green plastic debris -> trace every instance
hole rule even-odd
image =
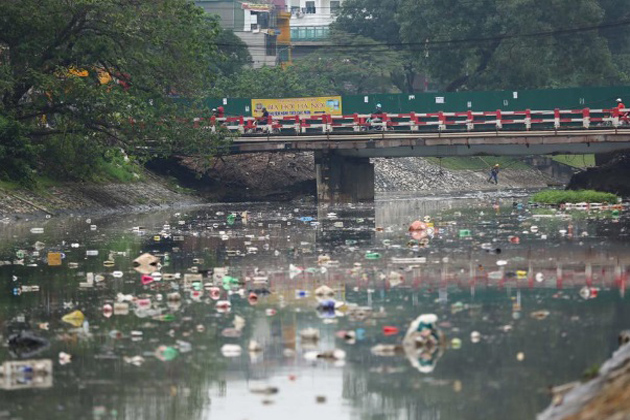
[[[620,214],[619,210],[616,210],[616,209],[612,211],[612,216],[616,218],[617,218],[621,215]]]
[[[174,359],[178,356],[178,351],[174,347],[166,346],[162,345],[157,348],[155,352],[155,355],[159,360],[164,361],[170,361]]]
[[[376,260],[381,258],[381,254],[376,252],[369,252],[365,254],[365,258],[371,260]]]
[[[462,229],[460,230],[459,231],[459,237],[462,238],[467,238],[471,237],[471,233],[470,230],[466,229]]]
[[[236,215],[234,214],[229,214],[227,217],[227,223],[228,225],[232,225],[234,224],[236,219]]]
[[[462,343],[461,339],[457,338],[453,338],[451,341],[451,348],[456,349],[454,350],[461,349],[462,345]]]
[[[223,279],[223,288],[226,290],[231,290],[233,286],[238,286],[240,281],[236,278],[229,276],[224,276]]]
[[[16,257],[20,259],[24,258],[25,254],[23,250],[18,250],[16,253]]]

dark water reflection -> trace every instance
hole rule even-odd
[[[484,195],[460,198],[415,199],[403,196],[386,196],[372,206],[325,208],[306,205],[217,205],[185,211],[98,218],[54,219],[1,226],[0,269],[4,285],[0,290],[0,317],[4,346],[0,348],[0,364],[16,360],[6,342],[11,333],[27,328],[51,345],[32,358],[53,360],[52,382],[41,381],[36,389],[26,373],[18,382],[24,389],[0,389],[0,419],[83,419],[273,419],[289,418],[434,419],[531,419],[549,402],[547,386],[573,380],[612,354],[619,331],[628,327],[630,312],[625,292],[629,253],[628,218],[599,213],[562,215],[528,207],[526,194],[515,198]],[[404,355],[379,356],[370,351],[376,344],[399,344],[409,323],[422,313],[434,313],[448,344],[426,372],[420,373]],[[213,267],[229,267],[229,275],[247,283],[228,292],[221,287],[221,300],[230,300],[232,310],[222,314],[208,290],[185,284],[184,277],[196,266],[206,287],[211,287]],[[316,311],[315,289],[324,284],[333,288],[336,300],[373,308],[373,315],[360,320],[345,306],[337,316]],[[162,258],[162,274],[181,273],[181,278],[144,284],[130,262],[144,251]],[[130,302],[128,315],[103,316],[103,305],[114,305],[124,295],[151,301]],[[408,236],[409,223],[427,216],[434,225],[433,235]],[[335,349],[345,350],[345,360],[306,360],[305,353]],[[77,308],[84,313],[86,322],[75,328],[60,319]],[[320,339],[314,344],[301,339],[299,332],[308,327],[319,329]],[[178,351],[173,360],[161,361],[155,353],[162,344]],[[242,354],[228,358],[220,351],[225,344],[241,345]],[[48,252],[64,252],[62,266],[48,266]],[[90,272],[105,279],[92,287],[80,287]],[[357,338],[353,345],[336,336],[338,331],[353,331]],[[41,290],[14,296],[14,289],[36,284]],[[579,295],[585,286],[598,296],[587,300]],[[245,320],[239,336],[233,325],[237,315]],[[60,364],[60,351],[72,355],[71,364]],[[251,353],[246,349],[253,339],[263,351]],[[15,388],[6,376],[0,379],[0,388]],[[384,335],[384,327],[398,327],[400,334]],[[266,387],[277,387],[278,393],[253,393]],[[256,306],[247,302],[251,291],[259,297]],[[541,320],[529,315],[536,311],[549,311]],[[481,335],[478,344],[471,341],[473,331]],[[33,227],[44,227],[44,233],[31,233]],[[178,292],[182,300],[168,299]],[[377,252],[379,259],[365,258]]]

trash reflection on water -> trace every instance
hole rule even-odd
[[[63,417],[80,418],[91,412],[95,418],[292,418],[298,413],[301,418],[503,418],[508,411],[516,418],[531,418],[548,404],[547,386],[574,380],[582,371],[608,358],[629,315],[625,294],[630,250],[627,213],[553,211],[529,206],[525,192],[501,197],[486,194],[455,199],[442,197],[415,199],[399,195],[377,201],[375,205],[325,206],[252,204],[212,205],[177,213],[167,212],[100,217],[59,219],[1,226],[0,271],[7,285],[0,299],[0,317],[4,347],[0,347],[0,400],[9,417],[46,418],[53,411]]]

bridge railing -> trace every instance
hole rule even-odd
[[[552,110],[492,111],[437,112],[431,113],[394,113],[337,115],[322,114],[307,116],[296,116],[268,117],[265,121],[260,118],[242,116],[199,118],[195,118],[195,124],[215,131],[218,126],[222,126],[235,133],[256,135],[273,133],[282,134],[299,134],[365,132],[374,131],[427,132],[461,132],[509,130],[522,131],[571,129],[586,129],[602,127],[618,128],[624,126],[630,126],[630,109],[589,109],[561,110],[556,108]]]

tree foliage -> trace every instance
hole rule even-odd
[[[400,53],[407,85],[400,90],[411,90],[414,79],[408,76],[419,73],[429,76],[445,90],[476,89],[480,90],[501,89],[545,88],[582,85],[606,85],[619,83],[628,78],[630,50],[630,11],[625,0],[575,0],[569,3],[561,0],[346,0],[334,26],[348,32],[371,38],[380,44],[372,49],[392,48]],[[394,71],[392,80],[400,87],[400,80]]]
[[[221,54],[220,60],[213,60],[210,64],[211,73],[215,74],[219,77],[223,77],[228,78],[241,71],[246,66],[252,64],[252,58],[245,43],[229,29],[222,29],[219,33],[215,40],[218,50]]]
[[[298,64],[284,68],[279,66],[273,67],[245,68],[229,77],[225,77],[217,81],[215,88],[215,96],[241,97],[245,98],[286,97],[315,96],[335,93],[334,89],[315,73],[305,74],[303,65]]]
[[[419,47],[419,58],[431,74],[445,84],[447,90],[467,89],[540,88],[573,85],[589,85],[613,82],[615,75],[611,54],[606,41],[597,30],[583,30],[578,28],[596,27],[603,22],[604,12],[596,0],[574,0],[569,4],[561,0],[485,0],[461,2],[450,0],[435,2],[428,0],[403,0],[403,5],[398,17],[401,27],[401,36],[403,41]],[[421,42],[425,42],[424,55],[421,46]]]
[[[397,51],[396,67],[389,72],[389,79],[401,92],[414,92],[414,81],[418,70],[415,55],[411,53],[401,44],[400,25],[396,17],[403,0],[345,0],[331,28],[335,31],[358,35],[362,37],[376,41],[381,44],[380,48],[367,46],[363,48],[371,48],[378,54],[379,50]]]
[[[400,56],[395,50],[379,47],[375,40],[362,36],[339,31],[331,33],[331,46],[312,53],[296,63],[296,69],[303,74],[305,78],[319,77],[323,83],[328,83],[335,93],[347,95],[370,93],[388,93],[398,90],[392,81],[392,74],[402,69],[402,61]]]
[[[370,48],[363,48],[364,45],[376,45],[375,41],[361,36],[333,31],[330,48],[323,48],[304,57],[285,67],[264,67],[256,69],[248,68],[217,81],[215,96],[250,97],[293,97],[338,94],[386,93],[398,90],[391,80],[392,73],[401,69],[401,61],[397,52],[384,49],[376,53]]]
[[[187,0],[4,0],[0,5],[0,112],[10,124],[18,124],[25,140],[32,145],[74,144],[79,157],[85,151],[104,153],[111,147],[124,148],[129,154],[144,149],[148,143],[152,152],[170,152],[176,150],[210,152],[221,143],[222,137],[212,137],[203,131],[194,129],[186,117],[199,114],[195,107],[195,98],[204,97],[216,76],[211,70],[213,63],[222,62],[214,42],[219,33],[218,24]],[[171,98],[173,93],[190,98],[185,106],[175,104]],[[71,141],[57,140],[71,137]]]

